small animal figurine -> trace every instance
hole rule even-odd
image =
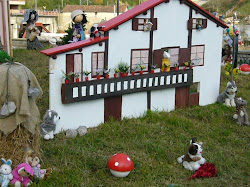
[[[235,96],[237,91],[237,87],[235,83],[235,81],[231,82],[229,82],[228,81],[227,86],[226,90],[217,97],[217,102],[222,103],[229,107],[234,107],[236,106],[235,101]]]
[[[100,29],[106,27],[104,26],[99,27],[98,24],[95,24],[91,27],[90,32],[90,38],[94,38],[102,36],[101,35],[100,30],[99,32]]]
[[[178,163],[183,163],[184,168],[189,169],[187,170],[195,171],[199,169],[201,165],[205,163],[206,162],[205,158],[202,157],[202,142],[196,143],[195,139],[193,138],[190,142],[190,147],[189,145],[188,153],[185,155],[183,155],[177,159]]]
[[[40,125],[40,129],[43,136],[45,140],[53,139],[54,137],[54,132],[56,128],[56,123],[60,118],[57,112],[53,110],[47,110],[46,114],[44,116],[42,124]]]
[[[85,15],[83,11],[81,10],[74,10],[71,14],[71,18],[74,23],[73,26],[73,42],[77,42],[80,41],[85,40],[85,36],[84,29],[83,25],[87,23],[87,20]]]
[[[39,158],[33,155],[33,158],[30,154],[30,156],[27,156],[26,159],[26,163],[28,163],[32,168],[34,172],[34,176],[40,179],[44,179],[48,178],[50,174],[52,171],[52,169],[51,168],[45,169],[41,169],[40,160]]]
[[[19,165],[18,164],[17,168],[15,168],[12,172],[13,176],[13,180],[11,182],[12,185],[15,185],[15,187],[21,187],[21,184],[25,185],[23,186],[27,186],[31,185],[32,181],[29,178],[29,177],[34,175],[34,172],[31,166],[27,163],[23,163]]]
[[[247,101],[242,99],[243,98],[237,98],[236,101],[236,110],[233,116],[234,119],[237,120],[237,124],[241,125],[245,125],[249,126],[250,125],[249,122],[248,114],[245,107],[247,105]]]
[[[11,180],[13,179],[12,170],[11,166],[12,162],[10,159],[6,161],[4,158],[1,158],[1,160],[3,163],[3,164],[0,168],[0,181],[1,187],[7,187],[10,181]]]

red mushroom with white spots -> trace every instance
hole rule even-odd
[[[108,167],[113,175],[117,177],[126,177],[134,168],[134,164],[132,160],[128,155],[121,153],[120,153],[112,156],[108,162]]]
[[[242,74],[248,75],[250,72],[250,65],[248,64],[242,64],[239,69],[240,69]]]

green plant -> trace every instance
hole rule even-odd
[[[119,73],[121,71],[119,69],[115,68],[114,67],[114,71],[115,73]]]
[[[87,76],[92,72],[86,71],[83,72],[85,76]]]
[[[70,72],[67,74],[63,71],[62,71],[63,75],[63,78],[66,80],[71,80],[71,76],[72,76],[76,75],[72,72]]]
[[[0,50],[0,63],[4,63],[8,61],[11,61],[11,58],[8,53],[3,50]]]
[[[138,66],[138,67],[140,70],[141,71],[146,68],[145,65],[141,64],[139,65]]]
[[[126,62],[123,62],[122,59],[118,65],[118,70],[119,68],[120,72],[125,73],[127,73],[130,67]]]

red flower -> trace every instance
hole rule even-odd
[[[213,164],[209,163],[206,163],[204,164],[197,170],[195,174],[193,174],[190,178],[189,176],[188,180],[195,178],[211,177],[215,177],[217,173],[217,170]]]

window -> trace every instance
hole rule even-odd
[[[152,23],[149,18],[134,18],[132,21],[132,30],[139,31],[146,31],[157,30],[157,18],[153,18],[152,21]]]
[[[200,66],[204,65],[204,56],[205,46],[203,45],[199,45],[195,46],[192,46],[191,49],[191,59],[193,66]]]
[[[188,22],[188,29],[194,29],[201,30],[207,28],[207,19],[197,18],[192,18],[194,19],[190,19]]]
[[[75,73],[73,74],[78,74],[79,76],[79,80],[82,81],[83,67],[82,69],[83,65],[82,54],[78,53],[80,54],[67,54],[66,57],[66,73],[69,74],[71,72]],[[72,76],[71,79],[71,81],[74,81],[74,76]]]
[[[174,47],[172,48],[173,47],[165,49],[167,50],[167,51],[170,55],[170,60],[169,58],[170,62],[170,66],[173,67],[179,62],[179,54],[180,48],[178,47]]]
[[[96,76],[98,71],[100,72],[99,75],[103,75],[104,63],[104,52],[92,52],[91,63],[92,68],[91,69],[92,77],[95,77]]]
[[[148,63],[149,53],[149,49],[134,49],[133,51],[132,49],[131,60],[131,69],[138,71],[139,71],[138,66],[140,65],[144,65],[145,67],[144,71],[147,71],[148,69]]]

